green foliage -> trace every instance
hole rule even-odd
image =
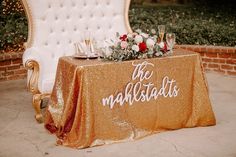
[[[110,50],[102,50],[103,52],[103,59],[105,60],[118,61],[123,61],[144,58],[148,58],[161,57],[165,55],[165,56],[172,53],[171,52],[167,50],[167,45],[159,43],[158,42],[158,36],[157,36],[155,31],[153,30],[148,34],[141,32],[141,30],[137,30],[137,31],[133,33],[137,34],[135,35],[132,33],[125,34],[120,36],[118,32],[117,35],[117,40],[113,41],[111,41],[112,45],[108,49]]]
[[[176,33],[176,40],[178,44],[189,44],[212,45],[236,46],[236,14],[231,10],[227,8],[212,8],[198,5],[186,6],[160,6],[150,7],[141,6],[141,7],[133,6],[130,11],[130,23],[134,31],[139,28],[145,31],[152,29],[152,28],[156,30],[158,25],[162,24],[166,25],[167,32],[172,32]]]
[[[22,44],[26,41],[27,37],[27,30],[28,32],[27,24],[27,20],[23,12],[15,9],[9,12],[8,10],[11,9],[8,4],[8,8],[6,8],[6,5],[3,0],[0,6],[0,49],[0,53],[6,51],[10,51],[13,49],[17,51],[18,50],[22,48]],[[11,3],[12,4],[18,3],[17,2],[17,0],[12,0]]]
[[[145,0],[132,0],[132,4],[136,5],[139,4],[137,5],[142,5],[143,4]]]
[[[148,7],[144,5],[141,6],[133,5],[129,13],[131,26],[134,31],[139,28],[145,31],[153,29],[157,30],[157,25],[162,24],[166,25],[167,31],[176,33],[177,39],[177,44],[189,44],[212,45],[232,46],[236,46],[236,10],[231,3],[226,3],[229,5],[224,5],[225,7],[219,6],[222,5],[217,3],[213,0],[209,1],[200,0],[195,5],[189,6],[163,6],[157,5]],[[0,6],[0,53],[13,50],[18,51],[22,46],[23,42],[25,42],[27,38],[27,20],[20,4],[18,0],[2,0]],[[134,0],[135,4],[142,4],[144,0]],[[233,0],[225,0],[230,2]],[[204,1],[205,5],[202,5]]]

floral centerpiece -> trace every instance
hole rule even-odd
[[[164,55],[169,54],[168,51],[166,42],[162,42],[158,36],[156,35],[156,31],[151,29],[150,34],[145,33],[140,30],[137,30],[133,33],[129,33],[121,35],[118,32],[116,35],[117,39],[111,43],[114,43],[109,47],[110,51],[105,53],[104,54],[103,58],[106,60],[118,61],[122,61],[135,59],[146,58],[160,57]]]

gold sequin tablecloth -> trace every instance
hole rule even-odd
[[[152,134],[169,130],[191,127],[216,125],[214,114],[210,103],[206,81],[201,64],[201,60],[199,54],[183,50],[175,50],[173,55],[167,57],[118,62],[112,62],[97,60],[98,59],[90,60],[76,59],[72,57],[64,57],[60,58],[58,65],[56,78],[50,102],[46,112],[45,123],[45,127],[52,133],[56,134],[58,138],[58,143],[70,147],[83,148],[123,141],[135,140]]]

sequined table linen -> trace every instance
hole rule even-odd
[[[90,60],[76,59],[72,57],[64,57],[60,58],[58,65],[56,78],[49,106],[46,112],[45,123],[45,127],[52,133],[56,134],[58,138],[58,143],[67,146],[79,148],[84,148],[99,145],[109,144],[115,142],[135,140],[152,134],[168,130],[192,127],[216,125],[215,119],[209,98],[207,86],[201,65],[201,60],[199,54],[182,50],[175,50],[174,55],[168,57],[119,62],[112,62],[97,60]]]

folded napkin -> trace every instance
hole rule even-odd
[[[76,54],[88,55],[88,56],[93,54],[95,53],[94,46],[92,41],[90,41],[86,44],[85,42],[80,42],[74,43],[75,49]]]

